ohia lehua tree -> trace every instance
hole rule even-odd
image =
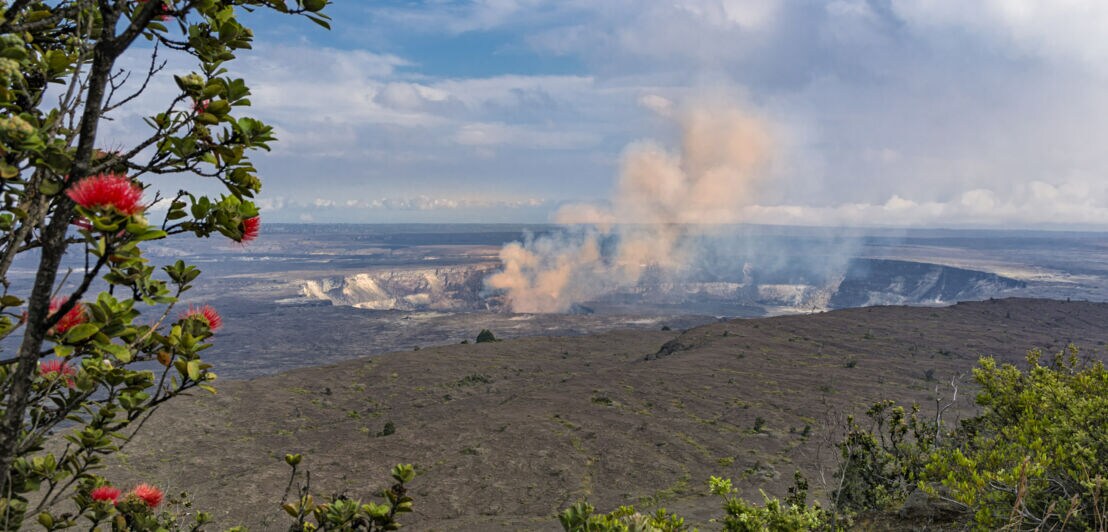
[[[48,529],[87,524],[134,529],[164,529],[174,517],[158,510],[164,495],[156,486],[115,487],[95,472],[106,456],[119,449],[157,406],[191,389],[211,389],[215,374],[201,356],[222,323],[217,311],[209,306],[176,307],[177,302],[200,272],[183,261],[157,267],[142,255],[143,243],[176,235],[218,236],[245,243],[258,236],[261,218],[252,199],[262,185],[249,155],[275,141],[272,127],[244,114],[251,94],[246,82],[230,74],[229,63],[252,45],[253,32],[239,21],[259,9],[301,16],[327,27],[324,0],[0,0],[0,336],[4,347],[0,362],[0,529],[18,529],[36,523]],[[145,131],[133,132],[141,140],[128,147],[106,149],[97,133],[102,122],[137,100],[156,76],[172,76],[176,86],[157,113],[145,117]],[[215,197],[193,194],[187,186],[199,178],[220,183],[224,192]],[[148,54],[149,67],[136,72],[118,68],[123,54]],[[166,73],[166,57],[176,54],[194,65],[192,72]],[[10,274],[15,263],[34,265],[34,280],[13,279]],[[166,194],[149,186],[153,175],[182,185]],[[64,267],[67,253],[76,267]],[[47,437],[54,433],[64,434],[64,441]]]

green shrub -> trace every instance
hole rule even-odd
[[[475,341],[478,343],[494,342],[499,341],[495,337],[493,333],[488,329],[482,329],[477,336]]]
[[[398,514],[412,512],[413,499],[407,495],[406,484],[415,478],[415,470],[411,464],[397,464],[390,473],[396,483],[389,488],[381,491],[382,502],[365,502],[340,495],[334,495],[318,503],[311,493],[310,481],[306,480],[300,487],[297,500],[292,502],[283,502],[282,508],[294,520],[289,528],[290,532],[312,532],[318,530],[361,532],[380,532],[399,529],[401,525],[397,520]],[[285,494],[286,500],[296,479],[301,455],[286,455],[285,459],[292,469],[289,484]]]
[[[594,507],[586,502],[579,502],[560,513],[558,517],[561,524],[566,532],[684,532],[690,529],[684,524],[684,519],[669,513],[664,509],[659,509],[653,514],[647,515],[636,512],[632,506],[623,506],[607,514],[596,514]]]
[[[784,501],[762,494],[764,505],[759,506],[734,495],[735,491],[731,480],[712,476],[709,481],[709,492],[722,497],[723,519],[713,520],[722,524],[722,530],[729,532],[789,532],[838,529],[833,514],[820,508],[819,504],[807,505],[808,483],[798,471],[794,478],[794,485]],[[632,506],[622,506],[608,514],[596,514],[594,507],[586,502],[580,502],[559,513],[559,520],[566,532],[682,532],[690,530],[681,517],[661,509],[650,515],[638,513]]]
[[[935,452],[926,467],[924,488],[932,494],[944,492],[973,511],[976,525],[983,528],[1098,529],[1108,529],[1108,372],[1102,363],[1081,364],[1076,347],[1071,346],[1043,365],[1041,351],[1029,352],[1026,372],[1010,365],[999,365],[991,358],[982,358],[974,376],[981,389],[975,400],[983,409],[982,414],[963,423],[956,432],[956,442]]]
[[[918,405],[909,412],[890,401],[877,402],[867,413],[868,427],[849,419],[848,433],[839,445],[842,460],[837,477],[841,485],[831,496],[837,512],[890,511],[917,488],[957,509],[965,510],[957,525],[986,530],[1059,529],[1108,530],[1108,376],[1102,362],[1083,363],[1073,345],[1044,364],[1040,350],[1029,353],[1027,371],[983,357],[973,375],[981,389],[975,399],[982,412],[950,429],[938,419],[929,422],[920,418]]]
[[[866,413],[868,426],[860,425],[852,416],[848,418],[848,430],[842,441],[837,444],[841,459],[838,475],[839,487],[831,495],[836,509],[846,512],[869,510],[882,510],[900,502],[916,487],[935,442],[935,425],[920,418],[918,404],[909,411],[891,401],[883,401],[873,405]]]

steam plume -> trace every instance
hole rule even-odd
[[[636,141],[625,150],[611,206],[569,205],[558,211],[555,221],[566,226],[563,232],[506,245],[499,254],[504,268],[485,280],[488,288],[504,291],[513,312],[565,312],[577,303],[636,285],[648,269],[676,276],[696,259],[697,252],[689,237],[706,231],[716,224],[743,222],[743,207],[752,201],[753,188],[767,165],[772,147],[767,127],[759,120],[733,104],[711,99],[671,113],[682,131],[680,148],[674,152],[653,141]]]

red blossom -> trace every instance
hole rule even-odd
[[[206,323],[210,331],[214,332],[222,326],[222,318],[214,308],[210,305],[203,305],[198,307],[194,307],[190,305],[189,309],[181,315],[181,319],[196,318]]]
[[[156,487],[144,483],[138,485],[132,490],[131,494],[140,499],[141,499],[148,508],[155,508],[163,501],[164,493]]]
[[[94,488],[90,493],[92,500],[96,502],[110,502],[115,505],[121,493],[120,489],[105,485]]]
[[[66,314],[62,316],[50,331],[53,334],[59,335],[64,333],[73,327],[87,321],[87,317],[84,311],[84,307],[82,303],[78,302]],[[64,297],[59,297],[52,300],[49,307],[49,313],[52,317],[57,312],[68,299]]]
[[[245,243],[252,241],[258,237],[260,233],[260,225],[261,223],[260,216],[256,216],[244,219],[241,224],[240,228],[242,235],[236,242]]]
[[[206,112],[211,101],[210,99],[204,99],[202,100],[197,100],[194,105],[194,111],[199,114],[200,113]]]
[[[170,17],[169,12],[171,8],[162,1],[157,9],[159,13],[156,18],[161,21],[167,21]],[[139,4],[144,4],[148,2],[148,0],[138,0]]]
[[[144,210],[141,201],[143,189],[124,175],[118,174],[101,174],[83,179],[74,185],[67,191],[67,195],[77,204],[87,209],[112,209],[124,215],[131,215]]]
[[[54,359],[43,362],[39,364],[39,372],[40,376],[47,379],[64,378],[67,387],[72,388],[76,385],[72,377],[76,374],[75,369],[62,360],[58,359]]]

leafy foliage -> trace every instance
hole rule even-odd
[[[156,487],[141,485],[125,495],[94,473],[107,456],[123,448],[150,413],[164,402],[195,389],[211,390],[216,375],[202,358],[221,319],[212,308],[175,315],[173,309],[201,272],[181,261],[157,269],[143,254],[144,243],[177,235],[206,237],[218,234],[242,243],[257,236],[259,211],[251,199],[262,187],[249,153],[270,148],[274,128],[242,113],[250,104],[247,82],[229,74],[229,62],[252,45],[253,32],[238,21],[240,15],[258,8],[299,15],[326,26],[325,0],[16,0],[0,3],[0,240],[0,340],[20,332],[18,352],[0,362],[0,530],[22,529],[34,522],[48,529],[107,524],[116,529],[149,530],[201,527],[207,514],[197,513],[193,524],[182,523],[162,505],[162,494]],[[149,129],[137,144],[113,152],[100,148],[97,126],[137,98],[166,65],[162,53],[182,54],[195,62],[195,71],[174,77],[176,89],[160,111],[144,118]],[[178,190],[169,201],[147,184],[151,176],[162,174],[215,181],[226,191],[215,198]],[[146,72],[119,70],[115,62],[141,38],[149,42],[150,66]],[[21,288],[7,277],[18,256],[39,261],[33,285]],[[84,256],[85,267],[59,276],[64,255]],[[153,221],[146,216],[158,202],[167,202],[165,220]],[[49,434],[64,431],[63,443],[46,447]],[[93,286],[107,287],[96,296]]]
[[[839,478],[842,486],[832,495],[837,509],[843,512],[888,511],[917,488],[963,512],[954,514],[960,525],[986,530],[1055,529],[1108,530],[1108,477],[1108,373],[1101,362],[1082,361],[1076,348],[1071,346],[1044,364],[1042,351],[1033,351],[1027,356],[1028,368],[1024,371],[1012,365],[998,365],[993,358],[982,358],[973,373],[980,390],[975,400],[982,412],[950,429],[938,421],[923,421],[916,406],[909,413],[889,400],[875,404],[867,413],[869,428],[863,427],[851,420],[849,430],[839,446],[842,456]]]
[[[728,532],[756,532],[760,531],[781,532],[804,530],[832,530],[836,528],[833,515],[816,504],[807,506],[808,483],[805,478],[797,471],[789,495],[784,501],[771,497],[760,491],[764,504],[759,506],[732,495],[734,491],[730,480],[713,477],[709,480],[709,488],[711,492],[723,498],[725,515],[722,521],[723,529]]]
[[[1025,372],[1011,365],[999,365],[992,358],[983,358],[973,375],[982,389],[975,400],[984,409],[981,415],[964,423],[958,430],[959,445],[940,447],[927,463],[923,488],[932,493],[944,492],[973,511],[976,524],[981,527],[1104,529],[1108,526],[1108,373],[1102,363],[1081,363],[1077,349],[1073,346],[1044,363],[1041,351],[1032,351],[1027,357],[1029,367]]]
[[[839,486],[832,495],[836,508],[845,512],[888,508],[903,501],[910,491],[914,489],[934,447],[937,432],[935,423],[921,419],[919,405],[914,405],[909,412],[892,401],[883,401],[873,405],[865,414],[869,421],[868,427],[860,425],[853,417],[849,417],[847,433],[837,445],[840,452]]]
[[[559,520],[565,531],[570,532],[684,532],[688,530],[683,518],[667,512],[664,508],[658,510],[653,514],[643,514],[636,512],[633,506],[623,506],[607,514],[596,514],[594,507],[586,502],[579,502],[559,514]]]
[[[837,529],[833,514],[820,508],[819,504],[807,505],[808,484],[805,478],[797,471],[794,485],[789,491],[789,496],[783,501],[768,496],[762,491],[764,504],[759,506],[734,495],[735,491],[731,480],[712,476],[709,481],[709,492],[722,498],[724,515],[721,521],[723,531],[732,532],[791,532],[803,530],[833,530]],[[565,532],[684,532],[689,530],[683,517],[667,512],[663,507],[652,514],[641,514],[631,506],[623,506],[607,514],[597,514],[594,507],[586,502],[580,502],[559,513],[559,520]]]
[[[415,478],[415,468],[409,464],[399,464],[392,469],[391,475],[395,482],[390,488],[381,491],[382,503],[364,502],[341,495],[331,496],[323,502],[317,502],[310,492],[310,478],[301,486],[297,501],[283,503],[282,508],[294,520],[289,528],[290,532],[312,532],[319,530],[362,532],[376,532],[396,530],[401,526],[397,519],[398,514],[412,512],[413,500],[407,493],[406,484]],[[301,455],[286,455],[285,461],[292,467],[290,487],[297,476],[297,468],[301,460]]]

